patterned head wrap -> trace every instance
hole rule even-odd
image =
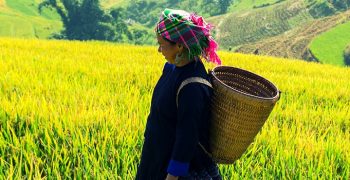
[[[193,13],[191,14],[183,10],[179,10],[165,9],[162,14],[159,21],[156,26],[155,31],[164,38],[173,42],[180,43],[184,45],[188,49],[189,53],[189,58],[192,59],[200,55],[208,61],[221,65],[221,61],[216,52],[218,46],[210,34],[210,30],[213,28],[210,24],[206,23],[202,17],[197,15]]]

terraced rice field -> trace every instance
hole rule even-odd
[[[209,19],[209,21],[217,25],[217,27],[220,31],[216,36],[220,45],[224,48],[234,47],[236,46],[254,42],[281,34],[298,26],[309,21],[313,20],[310,14],[306,11],[304,2],[300,1],[295,2],[291,2],[287,1],[275,6],[267,7],[263,9],[259,9],[248,11],[245,13],[234,13]]]

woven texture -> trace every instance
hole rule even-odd
[[[211,73],[211,79],[213,87],[213,93],[211,105],[211,111],[210,146],[212,157],[217,163],[228,164],[232,163],[242,155],[253,141],[255,137],[265,122],[279,98],[279,91],[272,83],[262,77],[247,71],[237,68],[225,66],[217,66]]]

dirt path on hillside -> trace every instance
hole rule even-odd
[[[340,24],[345,22],[350,21],[350,9],[344,13],[316,20],[306,24],[304,26],[288,31],[284,34],[253,43],[245,45],[236,50],[236,52],[265,55],[281,57],[303,59],[308,60],[317,61],[310,52],[308,47],[313,38],[314,38],[322,33],[327,31],[332,28]]]
[[[226,18],[230,15],[228,14],[227,14],[223,15],[223,16],[218,19],[220,19],[219,24],[218,22],[215,29],[216,31],[216,35],[214,36],[218,39],[219,39],[221,34],[220,33],[221,26]]]

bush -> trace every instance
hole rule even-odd
[[[344,53],[344,59],[345,65],[350,66],[350,43],[345,50]]]
[[[319,18],[329,16],[334,14],[338,12],[339,11],[345,11],[349,9],[350,7],[350,1],[348,0],[334,0],[330,1],[309,1],[309,6],[308,4],[309,12],[314,18]]]
[[[329,2],[322,2],[320,3],[316,3],[311,6],[309,10],[309,13],[315,18],[317,18],[329,16],[335,14],[336,10]]]
[[[350,1],[340,0],[333,0],[333,3],[334,7],[338,9],[343,11],[349,9],[350,3]]]

